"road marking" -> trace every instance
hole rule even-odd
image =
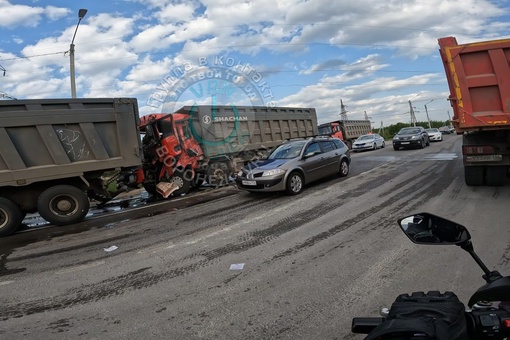
[[[58,271],[54,273],[59,275],[61,274],[65,274],[83,270],[85,269],[92,268],[97,266],[102,265],[106,263],[106,261],[102,260],[100,261],[98,261],[85,264],[73,267],[59,271]]]
[[[11,284],[15,282],[16,281],[10,280],[12,281],[6,281],[0,282],[0,286]]]
[[[428,160],[447,161],[453,160],[457,158],[458,158],[457,154],[455,153],[440,153],[436,154],[425,154],[421,160]]]

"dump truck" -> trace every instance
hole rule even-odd
[[[352,145],[356,139],[362,135],[368,134],[372,133],[371,122],[368,120],[339,120],[326,123],[319,125],[319,134],[337,138],[342,140],[350,149],[352,149]]]
[[[142,133],[157,137],[158,148],[155,154],[151,148],[145,153],[145,178],[141,181],[148,192],[154,194],[168,195],[168,191],[174,190],[173,195],[185,194],[193,186],[199,186],[205,182],[214,185],[228,184],[230,178],[246,164],[262,157],[275,146],[288,139],[312,137],[318,134],[317,116],[314,108],[231,106],[185,106],[171,114],[152,114],[142,117]],[[156,187],[165,175],[174,186],[166,189],[164,193]]]
[[[143,186],[152,194],[163,198],[188,192],[192,185],[199,186],[205,179],[210,183],[226,177],[244,162],[252,161],[274,146],[289,138],[305,137],[318,134],[315,109],[248,107],[185,107],[174,113],[139,116],[137,100],[133,98],[80,99],[37,99],[0,101],[0,237],[16,232],[26,214],[37,212],[48,222],[58,225],[67,225],[79,222],[88,214],[91,201],[105,203],[126,190]]]
[[[455,37],[445,37],[438,39],[440,55],[443,63],[450,92],[449,99],[454,112],[452,123],[457,134],[462,134],[463,141],[462,148],[465,182],[469,186],[503,186],[510,166],[510,82],[510,39],[485,41],[462,44],[458,44]]]

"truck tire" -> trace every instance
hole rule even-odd
[[[490,166],[486,167],[486,185],[491,186],[502,186],[505,184],[506,174],[506,170],[507,170],[505,166]]]
[[[76,187],[68,185],[58,185],[49,188],[42,192],[38,199],[37,206],[39,214],[46,220],[53,224],[63,226],[80,222],[88,213],[90,206],[89,200],[85,192]]]
[[[302,192],[304,185],[304,181],[303,177],[299,172],[295,171],[290,174],[289,175],[286,182],[286,193],[290,195],[296,195]]]
[[[472,166],[468,167],[464,167],[465,177],[465,181],[466,185],[471,186],[480,186],[484,185],[484,167],[480,166]]]
[[[209,166],[207,170],[207,182],[211,185],[217,186],[220,185],[228,185],[228,179],[230,175],[230,168],[228,164],[224,162],[212,162]]]
[[[146,192],[150,194],[149,195],[153,196],[157,196],[158,194],[156,187],[156,184],[152,183],[143,183],[143,186]]]
[[[23,214],[20,207],[12,201],[5,198],[0,197],[0,237],[7,236],[13,234],[20,225],[23,219]]]
[[[186,178],[185,173],[187,172],[177,172],[170,178],[170,182],[175,184],[180,188],[173,192],[174,197],[175,196],[179,196],[182,194],[187,194],[189,191],[191,186],[191,182],[190,180]]]
[[[344,142],[345,144],[348,148],[350,151],[352,148],[352,142],[349,140],[347,140]]]

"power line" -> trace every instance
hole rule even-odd
[[[21,57],[17,57],[4,59],[0,59],[0,61],[8,61],[24,59],[28,59],[36,57],[40,57],[44,56],[60,54],[68,52],[66,51],[61,51],[59,52],[55,52],[42,54],[27,56]]]

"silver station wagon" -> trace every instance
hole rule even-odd
[[[299,194],[305,185],[317,180],[336,174],[342,177],[348,175],[351,160],[348,148],[340,139],[324,137],[314,137],[307,139],[288,140],[274,149],[267,158],[247,164],[236,176],[236,185],[241,189],[254,192],[259,191],[285,191],[291,195]]]

